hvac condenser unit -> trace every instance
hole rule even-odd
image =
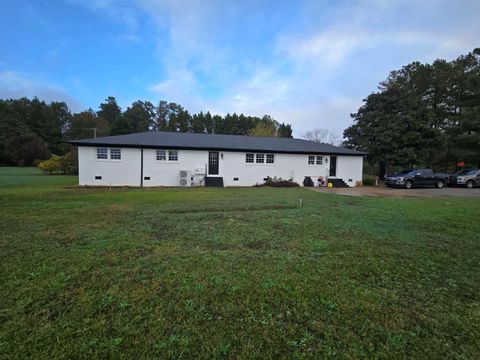
[[[180,178],[180,186],[191,186],[191,180],[192,182],[190,171],[186,170],[180,170],[180,174],[179,172]]]

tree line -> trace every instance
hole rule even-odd
[[[384,175],[388,166],[399,166],[406,167],[423,166],[445,171],[453,171],[457,164],[463,162],[465,166],[480,167],[480,48],[475,50],[452,61],[436,60],[432,64],[416,62],[407,65],[396,71],[392,71],[386,80],[380,83],[378,91],[369,95],[356,113],[350,115],[355,123],[344,131],[344,146],[369,152],[368,158],[370,162],[378,165],[380,176]]]
[[[36,98],[28,98],[0,100],[0,164],[28,166],[33,165],[36,161],[49,158],[53,155],[71,157],[72,148],[66,141],[75,139],[90,138],[96,136],[117,135],[148,131],[162,131],[263,136],[293,137],[291,124],[280,123],[268,115],[262,117],[248,116],[241,114],[213,115],[209,112],[191,114],[179,104],[162,100],[156,106],[148,101],[136,101],[123,111],[114,97],[108,97],[99,107],[98,112],[91,109],[73,114],[64,102],[55,102],[47,103]]]

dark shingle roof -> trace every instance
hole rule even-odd
[[[341,147],[299,139],[291,138],[265,137],[259,137],[236,135],[203,134],[172,132],[165,132],[151,131],[149,132],[137,133],[124,135],[110,136],[79,140],[70,141],[73,145],[88,146],[107,146],[130,147],[155,148],[196,149],[209,150],[269,152],[284,153],[321,154],[353,155],[358,157],[367,153]]]

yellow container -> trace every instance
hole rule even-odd
[[[333,184],[330,182],[327,184],[328,188],[333,188]]]

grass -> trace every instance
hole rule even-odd
[[[76,177],[41,175],[34,169],[0,168],[0,358],[64,358],[435,358],[471,359],[480,357],[480,202],[473,198],[355,198],[316,193],[303,188],[178,189],[75,189]]]

